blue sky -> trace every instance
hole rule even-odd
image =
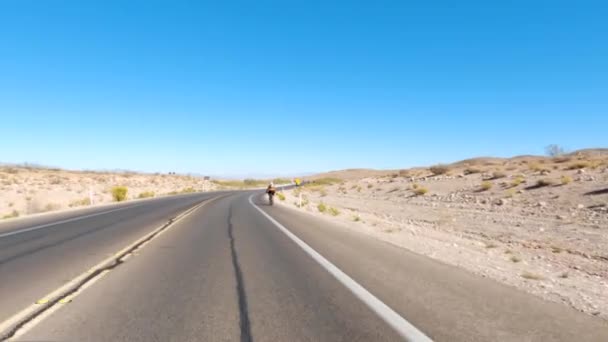
[[[30,1],[6,0],[0,2],[0,162],[32,162],[69,168],[169,171],[241,176],[296,173],[357,167],[396,168],[453,161],[474,156],[505,156],[542,153],[545,146],[554,142],[570,149],[608,146],[608,6],[604,1],[243,1]]]

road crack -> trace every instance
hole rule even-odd
[[[227,222],[228,226],[228,234],[230,241],[230,245],[233,268],[235,273],[239,309],[240,327],[240,342],[252,342],[253,340],[251,333],[250,323],[248,311],[247,297],[245,292],[243,276],[238,259],[238,257],[235,246],[235,241],[233,232],[232,215],[232,205],[230,205]]]

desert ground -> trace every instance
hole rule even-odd
[[[0,219],[7,219],[39,213],[112,202],[116,201],[111,191],[117,187],[125,187],[127,191],[124,200],[129,200],[199,191],[211,191],[221,187],[218,182],[207,181],[200,177],[171,174],[147,174],[131,172],[112,172],[72,171],[23,165],[19,166],[6,166],[0,167]]]
[[[521,156],[507,159],[495,158],[476,158],[448,165],[388,171],[366,170],[346,170],[309,177],[307,185],[279,194],[279,203],[294,210],[302,210],[390,243],[532,293],[551,301],[560,302],[592,315],[608,319],[608,148],[582,151],[558,157]]]

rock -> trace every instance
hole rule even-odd
[[[536,206],[539,207],[543,207],[543,208],[547,206],[547,203],[543,201],[539,201]]]
[[[577,207],[577,209],[583,209],[586,207],[582,204],[578,204]]]
[[[544,232],[545,230],[542,226],[540,229],[539,227],[539,232]]]
[[[508,202],[507,201],[506,199],[496,199],[495,201],[494,199],[494,204],[500,206],[504,205]]]
[[[577,174],[584,174],[585,173],[585,169],[579,169],[577,172]]]
[[[556,218],[560,220],[565,220],[566,218],[566,216],[560,215],[556,215]]]

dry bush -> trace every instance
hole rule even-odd
[[[506,173],[505,173],[501,171],[494,171],[492,175],[492,179],[498,179],[505,178],[507,176]]]
[[[445,165],[439,164],[437,165],[435,165],[429,168],[430,172],[434,175],[441,175],[445,174],[449,171],[449,167]]]
[[[322,213],[326,212],[327,210],[327,206],[323,203],[322,202],[317,205],[317,207],[318,211]]]
[[[337,208],[331,207],[328,209],[328,213],[333,216],[337,216],[341,213],[340,212]]]
[[[543,280],[545,279],[543,276],[529,272],[524,272],[521,274],[521,278],[522,277],[529,280]]]
[[[279,192],[278,194],[277,192],[277,197],[280,199],[278,200],[285,201],[286,198],[284,194]]]
[[[71,207],[86,206],[91,205],[91,202],[89,197],[88,197],[73,201],[69,204],[69,207]]]
[[[519,257],[514,255],[510,257],[510,261],[512,261],[514,263],[518,263],[522,261],[523,260]]]
[[[474,174],[481,173],[482,171],[481,169],[477,168],[470,167],[468,168],[467,168],[463,171],[464,175]]]
[[[493,186],[493,183],[488,181],[485,181],[481,183],[481,190],[484,191],[490,190]]]
[[[61,208],[61,205],[57,203],[49,203],[44,207],[44,211],[46,212],[58,210]]]
[[[589,168],[591,165],[592,164],[586,161],[578,161],[569,165],[566,169],[567,170],[573,170]]]
[[[11,213],[7,214],[2,217],[3,219],[7,219],[19,217],[19,212],[17,210],[13,210]]]
[[[410,171],[408,170],[402,169],[404,170],[399,170],[399,176],[404,177],[410,177],[411,175],[410,176]]]
[[[140,193],[139,192],[138,198],[142,199],[145,198],[150,198],[155,196],[155,192],[153,191],[145,191]]]
[[[550,179],[541,179],[537,181],[536,186],[539,187],[544,187],[554,185],[554,181]]]
[[[561,184],[564,185],[568,184],[572,182],[572,178],[571,177],[567,175],[563,175],[560,180]]]
[[[521,184],[525,182],[525,178],[520,176],[517,176],[512,180],[511,185],[512,187],[516,187]]]

